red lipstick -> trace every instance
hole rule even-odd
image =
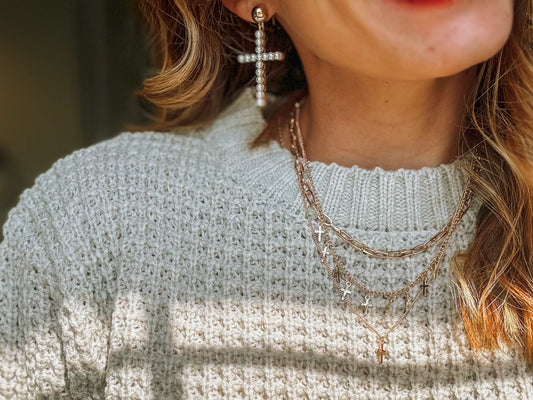
[[[421,6],[419,7],[428,6],[447,6],[452,4],[456,0],[392,0],[395,2],[403,4],[407,6]]]

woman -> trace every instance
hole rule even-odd
[[[530,53],[532,0],[329,0],[220,0],[144,0],[140,3],[159,41],[162,61],[161,74],[146,81],[144,93],[161,111],[154,132],[125,133],[60,160],[23,193],[4,228],[5,239],[0,249],[1,398],[208,399],[226,398],[489,399],[529,399],[533,394],[530,364],[533,354],[531,250],[533,246],[533,61]]]

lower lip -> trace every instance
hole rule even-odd
[[[398,3],[404,5],[408,7],[414,7],[418,8],[425,7],[444,7],[452,5],[456,0],[392,0],[393,2]]]

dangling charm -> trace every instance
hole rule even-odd
[[[343,294],[342,295],[342,300],[344,301],[347,294],[351,294],[352,293],[349,289],[351,286],[351,282],[347,281],[346,282],[346,288],[342,289],[341,290]]]
[[[427,279],[428,278],[424,278],[423,282],[421,286],[422,294],[422,296],[427,296],[428,294],[429,285]]]
[[[264,23],[267,19],[263,10],[261,7],[255,7],[252,12],[252,17],[258,25],[258,28],[255,32],[255,54],[242,54],[238,56],[238,63],[250,63],[255,62],[256,70],[255,78],[256,86],[256,101],[258,107],[263,107],[267,105],[266,88],[266,81],[265,62],[270,61],[279,61],[283,60],[285,56],[284,53],[278,51],[274,52],[265,53],[265,45],[266,37],[264,29]]]
[[[342,274],[341,268],[339,265],[339,258],[336,254],[334,257],[334,264],[333,268],[332,277],[333,281],[337,284],[340,284],[341,279],[343,275]]]
[[[363,309],[363,313],[364,315],[368,314],[370,306],[371,308],[372,306],[372,304],[370,302],[371,297],[367,295],[366,297],[365,295],[365,303],[362,303],[361,306]]]
[[[382,364],[384,360],[384,358],[388,358],[391,356],[390,355],[389,351],[385,350],[384,345],[385,347],[386,342],[385,338],[379,338],[378,343],[379,346],[377,350],[376,349],[376,353],[378,360],[378,364]]]

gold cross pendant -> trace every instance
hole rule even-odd
[[[426,278],[423,282],[421,286],[422,290],[422,294],[423,296],[427,296],[428,295],[428,291],[429,285]]]
[[[389,352],[383,348],[385,344],[384,340],[380,340],[379,343],[379,347],[376,351],[376,354],[378,359],[378,363],[381,364],[383,363],[384,358],[389,358]]]

